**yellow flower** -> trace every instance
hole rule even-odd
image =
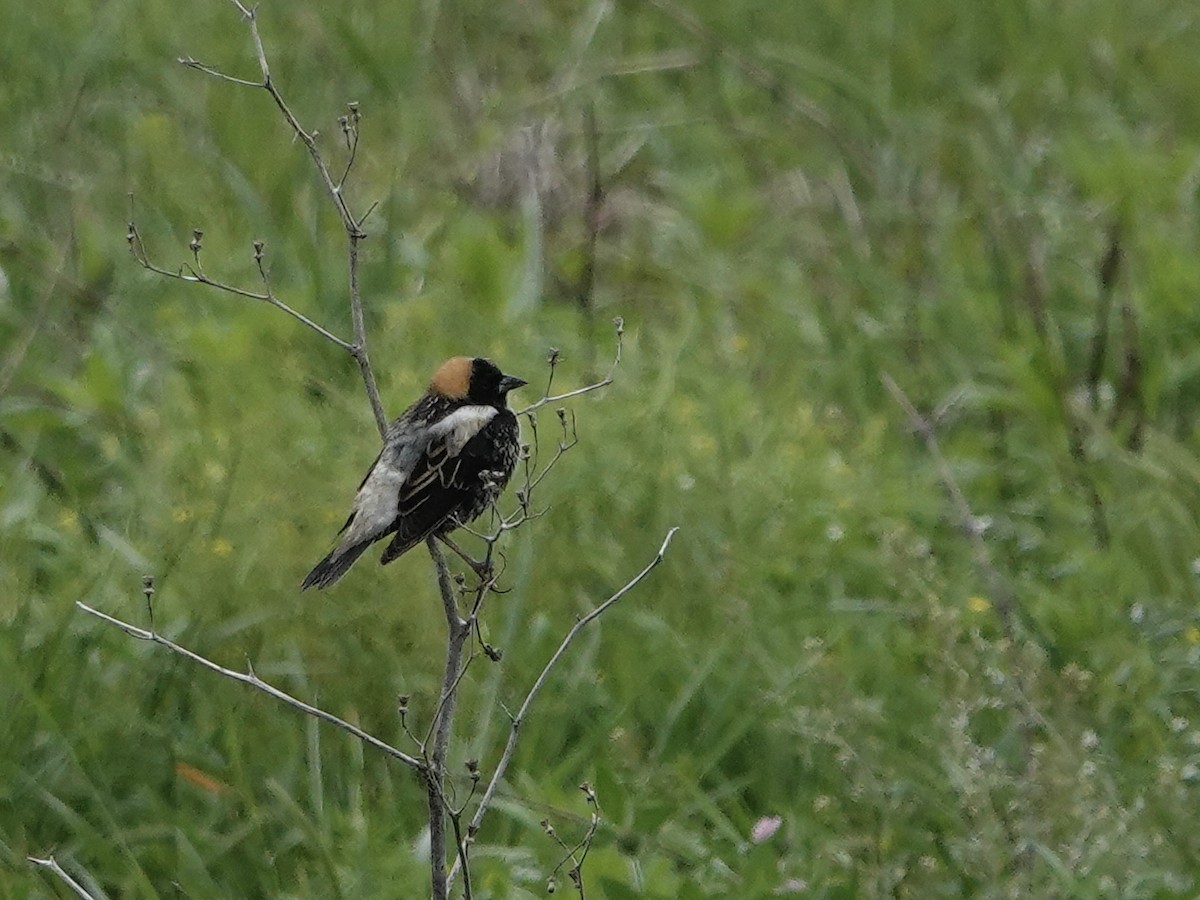
[[[1200,628],[1194,626],[1190,626],[1184,631],[1184,636],[1187,641],[1192,644],[1200,644]]]
[[[187,522],[192,518],[192,511],[183,507],[175,507],[172,511],[172,518],[175,523],[180,524]]]
[[[222,537],[214,540],[211,547],[213,554],[219,557],[223,557],[227,556],[232,552],[233,546],[227,539]]]
[[[59,515],[58,522],[59,527],[68,532],[77,533],[79,529],[79,518],[77,513],[73,510],[65,510]]]
[[[976,595],[967,598],[967,606],[970,611],[981,614],[986,612],[991,609],[992,604],[987,598]]]
[[[748,347],[749,341],[742,333],[735,333],[732,337],[731,342],[733,350],[737,353],[741,353]]]

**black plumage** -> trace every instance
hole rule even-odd
[[[500,495],[512,475],[518,457],[519,431],[516,417],[507,406],[507,393],[525,383],[522,379],[505,375],[488,359],[455,357],[443,364],[434,375],[427,392],[389,426],[383,448],[360,485],[349,516],[332,551],[306,576],[301,587],[325,588],[341,577],[372,543],[389,536],[393,537],[379,560],[387,564],[431,535],[443,535],[479,516]]]

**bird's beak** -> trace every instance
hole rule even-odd
[[[521,378],[511,375],[504,375],[501,379],[499,385],[500,394],[504,394],[510,391],[525,386],[528,382]]]

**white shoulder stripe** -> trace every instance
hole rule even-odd
[[[458,455],[469,440],[477,434],[497,415],[498,411],[495,407],[487,405],[469,405],[458,409],[430,427],[431,440],[444,440],[450,457]]]

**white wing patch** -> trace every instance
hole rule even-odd
[[[346,548],[381,535],[395,520],[399,510],[399,496],[411,473],[411,465],[407,470],[397,466],[394,454],[385,449],[368,475],[355,498],[352,509],[352,519],[338,546]],[[484,428],[499,412],[494,406],[472,405],[459,408],[429,428],[428,435],[430,444],[441,441],[446,448],[448,458],[455,458],[470,440]]]
[[[388,458],[391,454],[385,451],[367,477],[355,498],[353,505],[353,519],[342,540],[343,545],[350,546],[380,534],[391,525],[397,514],[399,493],[409,474],[393,465]]]
[[[429,428],[431,441],[442,439],[447,447],[448,456],[453,457],[458,455],[469,440],[477,434],[497,415],[498,411],[495,407],[486,405],[472,405],[459,408]]]

